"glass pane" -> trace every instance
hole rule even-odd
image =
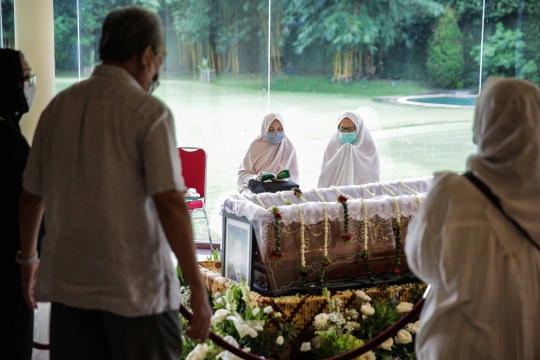
[[[448,107],[402,104],[397,101],[402,97],[432,93],[459,95],[477,93],[479,65],[468,54],[473,45],[480,44],[481,21],[469,22],[470,18],[478,19],[482,9],[475,6],[468,10],[467,17],[444,6],[446,2],[429,0],[402,2],[384,0],[337,2],[323,2],[316,0],[303,0],[293,2],[273,1],[275,15],[272,46],[273,58],[271,93],[272,107],[284,112],[286,119],[293,124],[294,140],[301,165],[302,188],[317,185],[325,149],[330,138],[336,130],[338,115],[343,111],[368,106],[375,110],[377,116],[366,119],[366,124],[378,147],[381,167],[381,181],[432,175],[435,171],[448,170],[461,171],[465,169],[466,159],[475,149],[471,139],[474,97],[470,97],[465,107]],[[443,55],[435,53],[430,56],[430,44],[440,22],[452,23],[452,31],[444,36],[451,38],[452,57],[437,60]],[[454,100],[443,98],[437,100],[445,104]]]
[[[10,48],[14,49],[15,47],[14,19],[14,7],[13,0],[6,0],[0,2],[1,16],[1,32],[0,36],[2,42],[1,47],[6,48]]]
[[[206,201],[208,216],[212,218],[212,239],[221,239],[221,218],[215,215],[219,212],[221,198],[237,190],[237,170],[253,139],[260,134],[261,121],[267,109],[267,88],[266,41],[263,17],[267,8],[257,9],[256,4],[233,1],[200,0],[196,2],[181,0],[172,2],[166,13],[167,35],[167,62],[164,80],[156,92],[156,96],[163,98],[175,115],[178,146],[202,147],[208,154]],[[196,239],[207,239],[205,220],[200,220],[197,226]]]
[[[164,1],[142,0],[55,0],[56,81],[57,91],[63,90],[72,84],[89,77],[94,67],[99,64],[98,45],[103,20],[109,11],[115,7],[137,3],[158,13],[164,25],[167,54],[160,76],[160,85],[154,94],[165,102],[175,117],[178,146],[202,147],[208,154],[206,197],[207,201],[207,214],[211,217],[220,194],[236,190],[237,169],[251,142],[260,132],[260,123],[267,108],[268,96],[267,87],[266,38],[262,18],[267,8],[259,9],[251,3],[242,4],[236,1],[206,0],[196,2],[184,0]],[[205,220],[195,222],[196,238],[207,239]],[[213,239],[221,239],[221,222],[216,216]]]
[[[512,77],[524,78],[538,85],[540,84],[540,70],[536,64],[540,64],[540,40],[538,33],[540,26],[538,21],[540,14],[540,4],[535,1],[520,1],[506,2],[490,0],[486,0],[484,37],[482,75],[484,80],[489,76]],[[479,49],[475,49],[475,56],[479,58]]]
[[[55,88],[57,93],[65,89],[78,81],[78,53],[77,0],[54,0],[53,6],[54,16],[55,61]]]

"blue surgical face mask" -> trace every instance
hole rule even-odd
[[[344,143],[352,143],[357,139],[357,135],[356,132],[345,133],[343,132],[339,132],[339,136],[340,140]]]
[[[267,132],[266,136],[266,140],[271,143],[274,144],[278,144],[283,140],[285,136],[284,132]]]

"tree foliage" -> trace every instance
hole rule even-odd
[[[539,75],[537,66],[533,60],[529,60],[524,62],[523,53],[525,46],[523,39],[523,33],[519,30],[505,29],[503,23],[497,23],[495,33],[487,38],[484,44],[483,51],[483,77],[491,76],[510,77],[525,77],[537,83]],[[476,45],[471,52],[471,54],[479,65],[480,63],[480,45]]]
[[[479,43],[483,2],[475,0],[272,0],[272,18],[270,38],[271,71],[275,74],[280,73],[285,65],[294,63],[293,73],[319,75],[332,73],[335,81],[380,77],[424,79],[427,75],[440,86],[451,87],[459,86],[459,77],[467,87],[476,84],[478,76],[478,51],[472,48]],[[203,59],[208,59],[208,66],[219,72],[265,72],[268,43],[268,0],[79,0],[79,9],[76,0],[54,0],[56,66],[58,70],[77,70],[79,53],[82,67],[91,67],[99,61],[97,52],[102,22],[109,11],[118,6],[139,4],[160,14],[166,27],[168,54],[167,69],[175,73],[190,73],[197,71]],[[536,64],[540,62],[540,40],[537,21],[540,10],[540,0],[494,0],[486,2],[485,17],[485,70],[494,74],[514,74],[534,81],[539,76]],[[2,1],[4,45],[14,47],[13,0]],[[435,41],[433,29],[438,17],[448,18],[446,7],[455,9],[454,25]],[[513,31],[520,40],[511,42],[512,33],[498,31],[497,23],[503,24],[506,29],[516,29],[523,32]],[[457,29],[467,36],[461,40]],[[79,10],[79,33],[77,27],[77,10]],[[454,35],[458,42],[446,41]],[[459,46],[463,48],[463,61],[460,54]],[[464,72],[459,72],[460,62]]]
[[[428,52],[427,69],[431,80],[437,85],[445,88],[458,87],[462,86],[462,77],[464,60],[463,55],[462,36],[455,15],[455,11],[448,7],[439,20],[429,43]]]

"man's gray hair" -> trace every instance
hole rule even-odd
[[[163,27],[160,18],[153,12],[136,5],[132,6],[120,7],[112,10],[105,19],[102,28],[102,33],[99,46],[99,51],[100,59],[105,62],[110,61],[115,61],[124,62],[137,55],[147,47],[150,46],[156,55],[158,48],[164,44],[163,31]]]

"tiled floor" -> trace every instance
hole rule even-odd
[[[35,342],[43,344],[48,344],[49,340],[49,323],[50,303],[38,303],[38,307],[36,315],[36,327],[34,335]],[[34,349],[32,359],[35,360],[49,360],[49,350],[42,350]],[[206,260],[207,257],[211,255],[210,250],[197,249],[197,257],[198,261]]]

